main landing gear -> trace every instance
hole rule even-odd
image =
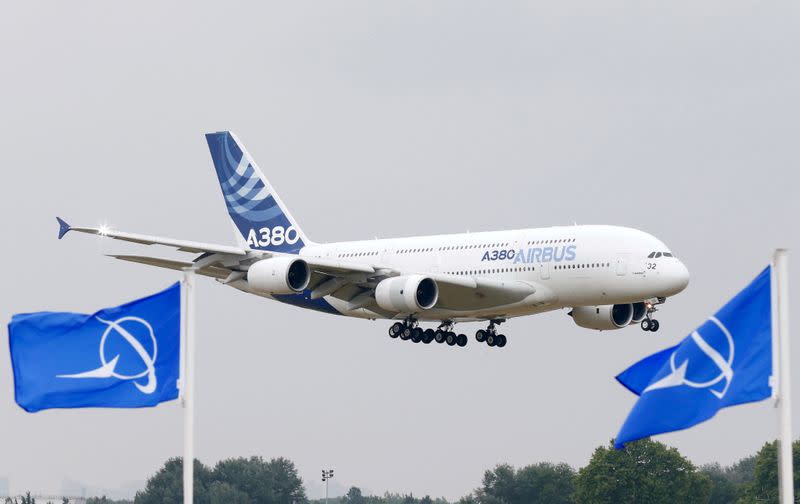
[[[645,301],[646,309],[647,309],[645,318],[641,322],[640,327],[641,325],[642,330],[654,332],[658,331],[660,325],[658,320],[654,319],[651,315],[658,310],[656,306],[662,304],[667,300],[663,297],[659,297],[656,302],[649,301]]]
[[[507,342],[506,336],[502,334],[497,334],[496,326],[505,321],[501,319],[491,320],[486,330],[478,330],[475,335],[476,342],[484,342],[490,347],[497,347],[501,348],[505,346]]]
[[[394,339],[399,337],[402,340],[410,340],[415,343],[421,343],[428,344],[435,340],[438,343],[445,343],[449,346],[454,346],[465,347],[468,341],[466,335],[462,334],[457,334],[452,331],[454,325],[452,321],[445,321],[435,330],[429,328],[424,330],[418,326],[418,321],[411,316],[402,322],[395,322],[389,329],[389,336]]]

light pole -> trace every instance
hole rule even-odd
[[[328,481],[334,477],[334,469],[322,469],[322,480],[325,484],[325,503],[328,504]]]

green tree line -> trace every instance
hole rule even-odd
[[[726,504],[778,503],[777,442],[767,443],[755,454],[726,467],[714,464],[697,467],[676,449],[648,439],[631,443],[623,450],[615,450],[612,443],[597,448],[586,466],[577,470],[568,465],[546,462],[515,468],[507,464],[501,464],[485,472],[480,486],[453,504],[665,504],[669,503]],[[322,504],[322,500],[309,501],[295,465],[284,457],[267,460],[260,457],[225,459],[211,468],[195,460],[195,504]],[[145,488],[136,494],[133,504],[183,504],[182,459],[172,458],[148,480]],[[364,495],[359,487],[351,487],[345,496],[329,499],[329,504],[450,504],[446,499],[427,496],[417,497],[411,494]],[[800,440],[793,444],[795,493],[800,497]],[[5,499],[5,504],[37,504],[29,493],[22,497]],[[88,499],[87,504],[113,504],[111,500],[102,497]]]
[[[195,459],[194,464],[194,504],[299,504],[308,502],[302,482],[294,464],[285,458],[278,458],[267,461],[260,457],[226,459],[219,462],[211,469]],[[165,465],[148,481],[144,490],[136,493],[134,504],[182,504],[183,497],[182,476],[182,459],[174,458],[167,461]]]
[[[612,442],[595,450],[588,464],[577,471],[566,464],[540,463],[517,469],[507,464],[501,464],[485,472],[481,486],[468,495],[458,500],[456,504],[667,504],[680,503],[703,504],[735,504],[778,503],[778,475],[776,442],[765,444],[759,452],[728,467],[713,464],[697,467],[674,448],[670,448],[661,443],[647,439],[628,444],[625,450],[615,450]],[[358,487],[352,487],[346,495],[328,504],[448,504],[444,499],[419,498],[409,495],[364,496]],[[793,444],[795,492],[800,491],[800,440]],[[321,499],[313,504],[321,504]]]

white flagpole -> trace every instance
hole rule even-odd
[[[195,352],[195,320],[194,316],[195,306],[195,272],[193,268],[185,268],[183,279],[183,287],[185,291],[185,306],[183,327],[184,331],[183,339],[184,350],[181,389],[184,411],[184,441],[183,464],[183,476],[184,504],[193,504],[193,486],[194,436],[194,416]]]
[[[790,354],[788,286],[788,251],[784,249],[776,249],[774,257],[774,270],[777,287],[777,319],[778,324],[776,333],[779,340],[779,361],[778,400],[780,423],[780,432],[778,446],[780,504],[794,504],[793,458],[792,449],[791,381]]]
[[[185,375],[186,333],[186,329],[185,325],[186,321],[187,305],[187,297],[186,276],[185,272],[180,283],[180,325],[179,330],[180,334],[179,363],[179,376],[177,384],[179,392],[179,399],[181,407],[185,407],[185,399],[184,395],[185,387]]]

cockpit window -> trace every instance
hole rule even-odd
[[[646,257],[651,258],[655,257],[656,253],[657,252],[652,252]]]
[[[660,252],[658,252],[655,254],[655,258],[660,258],[662,255],[662,253]]]
[[[673,254],[669,252],[664,252],[663,255],[665,257],[673,257]]]

